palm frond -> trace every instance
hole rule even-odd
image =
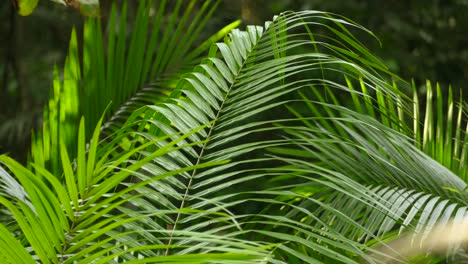
[[[314,162],[309,166],[316,168],[319,163],[321,168],[344,175],[353,180],[371,186],[376,195],[369,201],[387,202],[391,205],[396,205],[396,199],[402,196],[406,196],[404,203],[414,204],[417,198],[425,195],[424,202],[432,196],[440,197],[435,200],[443,204],[442,208],[453,211],[449,204],[458,204],[457,208],[462,207],[466,204],[466,183],[454,174],[434,160],[424,154],[413,145],[410,138],[398,134],[386,126],[369,117],[360,115],[351,111],[337,108],[346,116],[332,118],[330,122],[336,127],[341,127],[347,134],[342,134],[342,130],[325,128],[319,122],[310,127],[294,127],[294,130],[290,129],[290,134],[301,139],[299,149],[303,151],[303,156]],[[408,214],[408,220],[404,221],[406,226],[412,221],[416,212]],[[292,153],[292,150],[278,149],[272,149],[273,152],[282,153]],[[416,205],[412,210],[419,210],[434,213]],[[440,214],[440,211],[435,210],[434,214]],[[363,215],[363,219],[369,219],[369,217]],[[335,109],[337,106],[326,106]],[[367,192],[368,186],[362,192]],[[409,207],[401,205],[401,208]]]
[[[405,96],[400,95],[396,98],[389,97],[383,93],[379,89],[369,90],[361,79],[354,81],[347,78],[347,85],[350,90],[349,94],[352,98],[353,105],[349,107],[378,119],[385,125],[389,126],[413,139],[416,146],[438,162],[451,170],[466,182],[467,169],[466,150],[467,146],[466,111],[463,107],[463,97],[460,90],[459,102],[454,101],[454,90],[451,86],[446,89],[446,93],[442,93],[442,89],[437,83],[435,91],[431,82],[427,81],[424,87],[425,99],[421,95],[413,81],[409,87],[403,81],[398,85],[394,82],[394,87],[410,93],[412,100]],[[346,98],[346,95],[334,93],[336,97]],[[353,83],[359,83],[359,88],[355,88]]]
[[[334,30],[315,21],[340,22],[320,12],[287,13],[265,27],[265,31],[258,27],[248,27],[246,32],[234,30],[226,41],[215,46],[222,58],[212,57],[208,58],[190,74],[185,75],[178,85],[172,101],[148,107],[127,122],[137,122],[139,116],[154,116],[153,127],[148,127],[146,131],[158,131],[168,136],[189,131],[193,127],[209,122],[214,123],[187,138],[192,142],[204,141],[195,148],[184,150],[187,160],[182,161],[170,156],[167,160],[156,161],[162,170],[176,168],[188,161],[190,165],[228,160],[233,161],[216,169],[198,170],[181,175],[181,179],[171,185],[167,196],[179,196],[169,207],[182,209],[195,208],[201,211],[188,217],[180,213],[174,214],[169,224],[175,235],[178,230],[188,229],[206,232],[217,227],[222,229],[227,224],[215,219],[209,219],[210,226],[197,223],[206,216],[206,211],[228,210],[231,214],[247,222],[238,224],[241,228],[255,222],[255,227],[247,229],[249,234],[259,234],[272,244],[282,240],[276,256],[288,255],[287,259],[279,256],[279,261],[311,261],[311,254],[318,258],[325,256],[339,261],[352,263],[347,254],[363,255],[361,248],[355,243],[338,233],[332,232],[333,239],[320,239],[316,241],[304,240],[299,234],[318,235],[319,229],[312,227],[289,230],[295,236],[289,236],[279,232],[263,232],[257,228],[268,229],[269,224],[280,225],[279,220],[287,221],[287,218],[266,215],[264,219],[254,217],[255,214],[235,214],[243,204],[253,203],[259,206],[266,201],[278,205],[274,198],[266,199],[255,198],[256,194],[270,197],[284,193],[284,191],[260,191],[267,186],[256,185],[279,173],[268,172],[266,165],[283,164],[285,160],[264,158],[261,153],[268,147],[286,145],[290,141],[281,138],[282,130],[270,126],[278,117],[267,116],[265,112],[272,111],[292,100],[287,95],[315,84],[344,90],[345,86],[324,77],[339,72],[363,76],[369,82],[396,97],[394,90],[385,81],[359,66],[366,57],[354,61],[345,55],[335,56],[339,49],[331,49],[330,54],[313,52],[314,46],[321,46],[322,42],[310,40],[310,33],[300,31],[287,35],[286,30],[301,26],[318,24],[333,34]],[[353,50],[357,44],[340,34],[334,36],[343,41],[339,43]],[[287,243],[300,244],[306,248],[306,253],[287,247]],[[295,47],[309,48],[309,53],[296,54]],[[168,244],[194,244],[189,241],[173,241],[172,236]],[[329,246],[341,250],[332,256]],[[292,227],[293,223],[285,223],[284,230]],[[313,77],[301,78],[302,74]],[[175,252],[167,249],[166,254]],[[326,48],[335,47],[327,44]]]
[[[206,49],[208,44],[222,38],[228,30],[238,25],[239,21],[234,22],[208,40],[196,54],[191,52],[198,41],[197,36],[203,30],[220,1],[206,1],[199,5],[197,1],[176,1],[171,11],[167,1],[158,1],[156,5],[152,0],[146,0],[139,3],[135,21],[130,21],[127,17],[127,2],[120,9],[113,5],[107,23],[107,40],[105,38],[99,18],[91,17],[87,18],[84,25],[81,57],[76,31],[72,31],[68,54],[65,64],[62,81],[57,69],[50,101],[44,112],[44,120],[43,131],[38,133],[33,137],[32,160],[48,166],[56,174],[61,173],[58,138],[62,138],[69,149],[69,154],[76,153],[76,137],[80,116],[86,116],[86,139],[90,138],[93,128],[106,109],[104,129],[110,131],[119,127],[134,110],[142,106],[164,100],[172,89],[170,80],[177,80],[177,76],[200,61],[200,54]],[[168,21],[163,20],[169,11],[171,14]],[[157,14],[153,15],[151,10],[157,10]]]
[[[86,154],[84,121],[81,120],[76,169],[72,168],[65,144],[61,142],[61,152],[66,183],[65,187],[53,174],[38,165],[33,165],[38,177],[18,163],[5,156],[0,156],[1,161],[17,178],[20,185],[3,169],[1,176],[4,183],[10,178],[10,186],[18,186],[17,190],[11,189],[0,198],[0,203],[11,213],[22,233],[16,238],[1,224],[1,232],[10,234],[2,237],[2,241],[18,248],[12,251],[2,251],[7,260],[20,259],[31,262],[24,253],[28,249],[15,240],[24,236],[32,250],[30,254],[43,263],[73,263],[78,260],[84,263],[91,261],[102,263],[120,260],[135,260],[142,256],[146,256],[145,261],[153,263],[157,261],[184,263],[193,263],[190,254],[183,256],[169,256],[163,259],[157,258],[154,252],[168,248],[169,245],[154,243],[167,237],[169,232],[165,226],[158,226],[156,219],[167,219],[169,211],[150,205],[150,210],[133,214],[126,203],[140,205],[140,193],[134,193],[139,188],[142,192],[149,189],[143,187],[154,181],[162,181],[172,175],[208,166],[213,166],[220,163],[206,164],[188,167],[158,175],[154,178],[141,175],[145,180],[125,188],[119,187],[125,179],[151,160],[178,149],[175,145],[192,134],[188,133],[178,139],[166,144],[147,157],[123,168],[123,162],[127,162],[130,156],[164,139],[156,139],[130,151],[123,156],[114,159],[96,152],[99,137],[100,123],[96,128],[88,151]],[[265,258],[268,252],[261,249],[260,245],[253,243],[240,243],[230,238],[185,231],[177,234],[185,239],[194,238],[199,244],[206,243],[208,254],[198,257],[197,263],[202,263],[207,260],[229,263],[239,261],[253,262]],[[214,253],[208,253],[215,244],[225,245]],[[146,222],[152,222],[152,229],[137,228]],[[124,227],[134,227],[126,232]],[[138,240],[141,236],[146,240]]]

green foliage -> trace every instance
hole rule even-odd
[[[105,47],[100,20],[96,18],[87,18],[83,31],[83,49],[80,55],[76,32],[72,31],[68,54],[64,68],[62,81],[56,69],[54,73],[54,82],[50,100],[44,112],[44,120],[43,131],[35,135],[32,144],[32,161],[52,170],[56,176],[61,173],[59,146],[59,137],[63,140],[71,156],[76,152],[78,124],[80,116],[86,116],[86,141],[90,138],[93,128],[107,107],[109,108],[104,117],[106,132],[111,132],[136,109],[146,104],[152,104],[164,100],[170,92],[173,80],[177,80],[178,76],[198,62],[202,53],[208,48],[211,43],[220,39],[232,28],[237,26],[239,22],[234,22],[206,41],[197,49],[191,49],[203,29],[216,8],[219,2],[206,1],[195,14],[194,10],[196,1],[175,1],[175,7],[168,22],[163,21],[168,1],[158,1],[155,7],[153,1],[140,1],[133,29],[127,29],[127,8],[126,1],[120,10],[113,4],[108,23],[108,35]],[[153,8],[159,12],[155,17],[151,14]]]
[[[379,120],[385,125],[406,135],[414,140],[414,145],[439,163],[451,170],[467,183],[468,163],[466,154],[468,150],[468,129],[466,119],[466,109],[463,104],[463,100],[460,96],[458,103],[454,100],[452,86],[447,89],[447,96],[443,96],[441,87],[437,83],[435,95],[431,82],[427,81],[425,88],[426,94],[424,103],[421,99],[413,81],[411,84],[412,100],[403,95],[398,94],[394,97],[390,97],[377,88],[373,93],[367,89],[362,79],[359,80],[359,88],[354,88],[353,83],[347,78],[347,85],[350,90],[349,96],[352,98],[353,108],[360,112]],[[344,104],[347,99],[343,99],[337,104]],[[407,88],[406,84],[402,82],[401,87]],[[392,85],[397,88],[396,82]],[[338,95],[331,95],[338,98]]]
[[[55,2],[73,7],[80,11],[84,15],[95,16],[99,16],[99,0],[51,0]],[[19,15],[23,16],[27,16],[31,14],[39,3],[39,0],[12,0],[15,5],[16,5]]]
[[[27,15],[31,14],[37,5],[38,4],[38,0],[17,0],[19,1],[14,0],[15,4],[17,5],[18,13],[23,16],[27,16]]]
[[[188,44],[201,29],[209,5],[191,17],[186,8],[178,24],[175,13],[169,20],[167,32],[149,30],[151,5],[142,0],[128,47],[123,36],[124,28],[110,32],[105,54],[99,23],[89,19],[84,30],[84,50],[80,64],[76,38],[73,33],[63,81],[56,76],[53,95],[45,114],[45,129],[35,140],[31,168],[26,168],[5,155],[0,156],[0,204],[5,216],[0,219],[0,259],[7,263],[90,263],[305,263],[382,263],[390,255],[375,249],[408,229],[423,234],[416,243],[421,243],[439,223],[447,223],[451,218],[466,224],[467,192],[466,176],[466,134],[461,126],[465,124],[462,107],[455,107],[449,96],[447,121],[442,123],[444,100],[435,101],[436,117],[431,116],[433,104],[427,103],[423,128],[419,125],[420,105],[402,92],[389,79],[399,80],[361,44],[350,30],[367,30],[341,17],[317,11],[284,12],[262,26],[247,26],[245,30],[233,29],[221,42],[210,46],[209,55],[197,61],[200,50]],[[109,25],[125,25],[125,7],[120,13],[114,8]],[[453,261],[464,253],[460,244],[454,244],[445,253]],[[191,71],[179,71],[182,61],[188,65],[198,63]],[[351,97],[352,103],[340,101],[343,96]],[[107,113],[103,114],[110,100],[114,101]],[[162,17],[156,15],[154,23],[162,23]]]

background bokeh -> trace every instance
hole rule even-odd
[[[464,89],[468,76],[468,0],[337,0],[333,1],[321,0],[222,0],[219,9],[204,33],[208,36],[228,23],[240,18],[247,24],[261,24],[266,20],[270,20],[273,15],[285,10],[302,10],[309,9],[333,12],[344,16],[366,27],[379,37],[380,43],[368,37],[363,37],[361,42],[373,53],[385,62],[391,70],[407,80],[414,79],[417,86],[421,88],[420,92],[424,93],[423,85],[426,79],[440,83],[443,88],[451,85],[457,89]],[[9,1],[3,1],[0,5],[0,153],[8,153],[16,158],[25,161],[29,146],[31,130],[40,126],[43,106],[48,97],[54,64],[60,67],[64,62],[70,33],[73,26],[80,28],[84,19],[80,13],[73,9],[46,0],[42,0],[31,16],[19,17]],[[105,19],[111,0],[103,0],[101,4],[102,17]],[[138,1],[128,0],[129,6],[136,6]]]

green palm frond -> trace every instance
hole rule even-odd
[[[61,173],[58,137],[62,138],[69,149],[69,153],[76,153],[76,137],[80,116],[86,116],[86,139],[90,138],[93,128],[106,109],[104,130],[110,132],[119,127],[134,110],[142,106],[164,100],[172,89],[173,83],[179,75],[200,61],[200,57],[210,44],[220,39],[231,29],[238,25],[240,21],[235,21],[201,44],[199,49],[194,49],[199,41],[198,37],[218,5],[220,1],[206,1],[200,4],[197,0],[168,2],[146,0],[139,3],[135,21],[129,21],[126,1],[120,9],[113,5],[107,23],[107,39],[103,32],[100,19],[91,17],[86,19],[83,31],[83,44],[78,44],[76,30],[72,31],[67,59],[65,63],[62,80],[56,69],[51,98],[44,112],[43,131],[33,136],[32,157],[34,162],[46,165],[56,174]],[[169,11],[171,14],[166,22],[165,17]],[[80,54],[79,46],[83,47]],[[158,12],[153,15],[153,9]]]
[[[76,151],[71,153],[65,137],[55,139],[64,174],[57,175],[43,162],[34,162],[30,171],[6,156],[0,156],[0,160],[7,169],[0,170],[0,205],[16,223],[0,223],[0,245],[10,244],[18,250],[0,250],[0,257],[8,262],[77,263],[97,262],[164,263],[338,263],[381,262],[367,255],[373,252],[382,257],[387,256],[374,247],[396,237],[400,230],[412,228],[427,235],[435,224],[453,218],[466,222],[466,182],[416,147],[405,118],[412,117],[412,102],[388,80],[394,77],[350,32],[364,29],[343,18],[318,11],[284,12],[263,27],[248,25],[245,31],[233,30],[222,42],[211,46],[209,55],[189,73],[169,77],[180,78],[171,93],[156,100],[145,101],[143,107],[129,108],[124,124],[100,138],[101,120],[90,134],[83,118],[77,126]],[[123,87],[142,87],[139,70],[136,77],[123,77]],[[342,105],[336,94],[351,94],[354,103],[350,106]],[[105,77],[102,66],[94,63],[86,64],[91,68]],[[351,82],[361,83],[361,93],[352,88]],[[144,60],[139,49],[131,60]],[[156,65],[170,65],[161,57]],[[74,67],[66,67],[70,74],[78,74]],[[120,75],[114,74],[112,83],[117,84]],[[449,253],[456,256],[456,245]]]
[[[446,96],[442,95],[442,90],[438,83],[436,86],[435,93],[429,80],[426,84],[426,105],[424,111],[422,111],[424,119],[424,123],[415,122],[414,127],[414,131],[419,132],[415,137],[421,149],[440,163],[450,169],[462,178],[466,182],[468,182],[468,162],[466,154],[468,150],[468,133],[466,119],[467,112],[463,107],[462,95],[460,95],[460,101],[456,102],[453,97],[453,91],[452,87],[448,87]],[[416,95],[416,91],[414,91],[414,109],[423,107]],[[422,120],[420,112],[415,109],[414,114],[414,120]],[[413,83],[413,89],[415,90]]]
[[[0,198],[0,203],[12,214],[22,232],[20,237],[24,236],[34,251],[34,255],[44,263],[72,263],[79,260],[85,263],[98,260],[100,264],[117,259],[132,260],[143,254],[147,257],[146,262],[154,262],[157,255],[152,252],[168,248],[168,245],[154,243],[165,238],[168,232],[165,227],[157,226],[156,218],[165,219],[170,211],[154,208],[150,211],[142,212],[135,216],[127,212],[130,208],[121,205],[130,202],[138,204],[140,194],[133,192],[137,189],[145,190],[144,186],[157,179],[161,181],[175,174],[217,164],[216,163],[193,166],[158,175],[154,178],[147,179],[127,188],[120,188],[121,182],[151,160],[178,149],[175,145],[191,134],[189,133],[167,144],[145,158],[122,168],[122,163],[137,152],[164,139],[153,140],[127,153],[121,157],[112,159],[107,155],[101,155],[97,152],[100,124],[96,128],[88,152],[85,154],[85,129],[83,119],[80,125],[79,144],[75,171],[71,166],[66,147],[62,141],[61,150],[66,185],[62,185],[55,176],[40,166],[33,165],[38,176],[6,156],[0,156],[0,160],[14,173],[24,190],[6,189],[12,186],[19,186],[14,180],[4,189],[9,192]],[[226,244],[226,248],[215,253],[200,257],[200,263],[207,259],[224,262],[265,258],[267,252],[254,243],[240,244],[233,239],[187,231],[180,233],[180,237],[193,238],[199,243]],[[190,263],[191,255],[185,256],[170,256],[163,260],[167,262],[173,261],[181,263],[185,262]],[[20,246],[11,256],[15,258],[22,258],[32,263],[34,258],[27,258]],[[11,235],[2,236],[2,242],[17,247],[19,242]],[[150,220],[154,222],[152,229],[135,228]],[[11,178],[7,172],[3,170],[1,176],[3,180]],[[9,259],[10,252],[1,250],[1,254]],[[135,227],[130,231],[125,231],[122,227]],[[2,226],[2,232],[7,232],[6,228]],[[146,240],[137,240],[143,236]],[[26,199],[19,194],[26,195]]]
[[[307,116],[289,107],[290,112],[302,119],[302,125],[289,130],[291,135],[301,139],[296,148],[271,148],[273,153],[309,159],[307,163],[302,160],[289,162],[304,168],[310,168],[311,173],[318,168],[317,175],[335,190],[326,200],[327,204],[341,212],[347,212],[346,217],[338,218],[324,208],[318,208],[315,213],[335,230],[354,239],[365,241],[370,240],[377,241],[397,237],[405,230],[410,229],[417,234],[419,239],[426,239],[437,223],[443,225],[453,218],[465,224],[466,218],[467,185],[464,180],[465,166],[458,163],[461,150],[466,149],[465,136],[462,105],[456,106],[453,101],[450,89],[447,103],[443,101],[439,87],[436,105],[438,117],[433,116],[432,91],[429,82],[424,125],[419,124],[421,107],[415,92],[412,100],[398,94],[394,98],[386,96],[379,88],[371,92],[364,81],[360,78],[360,92],[354,89],[351,81],[346,77],[347,87],[351,89],[343,94],[351,95],[352,101],[351,109],[340,106],[338,97],[343,95],[338,92],[327,89],[324,96],[313,86],[313,92],[318,101],[312,102],[301,92],[301,97],[310,113],[318,114],[325,113],[327,120],[311,116]],[[453,255],[461,245],[455,245],[448,250]],[[442,110],[446,103],[448,112],[445,116]],[[364,229],[356,228],[356,220]],[[454,112],[460,117],[454,122]],[[356,187],[347,186],[351,181]],[[305,204],[312,204],[308,200],[304,199]],[[324,193],[318,193],[323,200]]]
[[[335,72],[348,72],[355,75],[369,77],[369,82],[396,97],[392,87],[386,84],[385,80],[373,75],[358,64],[366,59],[362,58],[356,62],[341,54],[340,58],[334,56],[336,52],[334,48],[330,54],[313,52],[314,46],[322,44],[318,41],[312,43],[307,32],[300,32],[286,37],[286,29],[306,24],[308,19],[339,21],[318,12],[289,13],[266,26],[266,32],[254,27],[248,27],[247,32],[233,31],[225,43],[217,44],[223,60],[213,57],[207,59],[190,74],[185,75],[178,85],[176,93],[183,96],[165,104],[149,106],[147,110],[143,110],[138,116],[155,116],[154,127],[147,127],[147,131],[159,131],[167,135],[186,133],[190,128],[208,122],[214,123],[188,139],[192,141],[207,141],[196,148],[185,150],[189,159],[180,161],[173,157],[159,162],[160,169],[169,168],[177,168],[186,161],[191,165],[215,161],[232,160],[229,164],[207,171],[200,170],[182,175],[181,181],[171,187],[169,194],[184,194],[170,207],[183,209],[192,204],[190,208],[204,208],[199,213],[188,218],[180,213],[175,214],[170,224],[174,231],[185,228],[204,230],[208,227],[196,223],[206,214],[206,210],[214,210],[209,202],[216,202],[216,207],[237,211],[245,204],[253,203],[259,206],[265,202],[277,204],[273,197],[285,193],[283,190],[262,191],[269,183],[264,181],[280,172],[270,172],[265,165],[282,164],[286,161],[261,157],[266,147],[286,145],[290,141],[281,137],[283,129],[271,127],[271,122],[283,122],[275,117],[264,115],[266,111],[274,111],[291,100],[285,96],[297,90],[306,88],[312,84],[341,89],[343,85],[320,77]],[[353,262],[346,254],[363,254],[358,245],[349,241],[338,233],[332,232],[336,240],[310,241],[303,245],[308,253],[297,252],[284,244],[278,248],[278,256],[293,254],[282,261],[288,261],[296,258],[300,261],[310,262],[310,254],[330,256],[330,246],[341,250],[341,254],[330,257],[343,262]],[[257,228],[268,229],[269,224],[279,225],[279,219],[288,220],[278,215],[268,215],[261,219],[249,214],[240,216],[255,224],[247,233],[257,233],[271,242],[281,241],[295,244],[303,241],[297,233],[312,234],[317,233],[320,229],[313,227],[288,230],[297,236],[288,236],[283,233],[261,231]],[[310,48],[310,53],[295,54],[294,47]],[[357,44],[353,41],[346,43],[347,38],[337,34],[351,50]],[[317,77],[301,78],[301,74],[318,75]],[[211,220],[213,227],[224,224]],[[292,228],[292,223],[285,223],[284,229]],[[255,198],[256,194],[261,194],[270,198]],[[129,123],[138,120],[137,114]],[[257,186],[258,182],[266,186]],[[241,189],[244,195],[238,194]]]
[[[349,94],[352,98],[352,108],[359,112],[364,113],[380,120],[384,124],[393,128],[412,138],[416,146],[438,162],[451,170],[466,182],[468,170],[467,149],[468,145],[466,117],[467,113],[463,106],[463,95],[459,95],[460,101],[455,101],[452,87],[446,88],[446,94],[442,93],[442,89],[437,83],[435,91],[431,82],[427,81],[423,87],[426,95],[423,99],[413,81],[410,88],[404,83],[392,84],[396,87],[401,85],[401,89],[410,93],[412,100],[403,95],[399,98],[389,98],[378,89],[370,91],[360,79],[358,89],[354,88],[353,81],[347,79],[347,85],[350,90]],[[337,97],[341,96],[335,93]]]
[[[325,180],[334,183],[338,178],[343,177],[360,187],[351,189],[345,186],[341,187],[342,193],[335,193],[328,200],[332,207],[344,212],[348,210],[352,214],[359,218],[362,226],[366,226],[371,235],[366,234],[365,238],[369,239],[376,234],[380,235],[392,230],[396,224],[402,224],[401,229],[414,224],[418,233],[425,227],[425,231],[429,231],[436,221],[446,221],[457,214],[457,210],[464,212],[467,200],[466,183],[457,176],[431,158],[425,155],[413,145],[410,139],[402,135],[398,135],[394,131],[378,122],[374,119],[345,110],[339,109],[345,116],[333,118],[331,123],[336,127],[341,127],[347,134],[343,134],[339,129],[324,128],[318,121],[315,126],[303,127],[296,127],[290,130],[291,135],[301,139],[301,143],[298,147],[309,161],[288,161],[304,168],[308,168],[312,171],[318,170]],[[340,223],[338,219],[333,219],[325,209],[319,208],[317,214],[322,215],[321,219],[331,219],[343,233],[351,231],[351,235],[355,240],[363,236],[360,230],[353,229],[351,223]],[[277,153],[295,153],[290,149],[271,149]],[[364,199],[365,203],[360,204],[352,199]],[[345,194],[349,191],[353,195]],[[357,206],[348,206],[353,203]],[[349,198],[344,198],[343,193]]]

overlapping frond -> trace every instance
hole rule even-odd
[[[468,196],[466,183],[458,176],[419,149],[411,137],[400,133],[400,125],[397,130],[378,121],[374,118],[340,106],[327,104],[323,102],[315,102],[315,106],[320,105],[326,108],[325,112],[330,113],[326,122],[322,119],[301,117],[304,125],[288,128],[292,143],[297,145],[293,148],[278,147],[271,149],[272,153],[289,156],[288,163],[295,166],[285,168],[285,173],[298,174],[310,180],[309,184],[303,184],[295,188],[297,192],[308,193],[307,197],[321,199],[326,206],[318,206],[308,198],[301,198],[298,207],[317,207],[314,213],[323,223],[307,216],[306,222],[334,230],[357,241],[380,241],[401,235],[401,231],[412,230],[421,239],[427,238],[437,223],[443,225],[453,219],[466,225],[467,218],[466,209]],[[312,191],[318,181],[334,191],[321,191],[316,193]],[[448,254],[455,254],[461,244],[455,244],[449,249]],[[300,209],[295,209],[291,216],[305,218]],[[330,211],[328,207],[341,212],[341,216]],[[299,202],[294,196],[290,198],[295,203]],[[424,241],[413,241],[420,244]]]
[[[357,82],[359,88],[355,88],[352,81],[348,79],[346,84],[350,90],[349,94],[352,98],[352,104],[351,108],[380,120],[383,124],[396,130],[414,139],[414,145],[438,162],[451,170],[466,182],[468,170],[467,149],[468,145],[466,117],[467,113],[463,106],[462,90],[459,91],[458,102],[454,98],[455,90],[451,87],[446,88],[444,93],[442,88],[437,83],[435,89],[429,80],[422,86],[423,94],[417,89],[414,82],[409,86],[402,82],[393,82],[394,86],[410,94],[411,100],[404,96],[400,98],[389,98],[378,89],[371,92],[362,81]]]
[[[188,132],[192,127],[208,124],[206,128],[188,137],[187,142],[203,142],[195,147],[182,150],[183,160],[180,155],[156,161],[159,170],[163,172],[180,168],[181,164],[193,166],[207,162],[231,161],[215,168],[182,174],[178,180],[163,186],[154,186],[161,191],[167,191],[166,197],[174,197],[167,204],[168,208],[183,210],[193,209],[200,210],[188,216],[179,212],[167,219],[175,238],[177,230],[186,229],[207,232],[218,229],[229,234],[234,227],[240,229],[236,233],[247,238],[253,237],[256,232],[270,243],[281,243],[277,256],[288,255],[277,260],[287,262],[295,259],[308,262],[315,257],[330,257],[330,247],[342,252],[330,258],[344,262],[353,262],[346,254],[363,255],[359,245],[336,232],[329,234],[334,239],[328,239],[314,227],[293,228],[298,222],[284,223],[284,230],[295,235],[288,236],[281,232],[259,230],[260,225],[264,229],[279,224],[278,219],[288,220],[280,215],[287,213],[287,209],[279,215],[269,215],[257,218],[253,213],[258,212],[263,203],[287,205],[275,198],[284,194],[286,190],[268,190],[270,178],[278,176],[280,172],[270,171],[269,166],[285,165],[285,160],[265,157],[265,148],[290,144],[290,140],[282,137],[284,129],[272,126],[273,122],[286,122],[289,116],[276,112],[273,116],[267,112],[283,110],[279,107],[295,100],[290,93],[315,85],[329,89],[347,89],[343,85],[325,77],[334,76],[335,72],[361,76],[373,86],[377,86],[391,96],[397,97],[391,86],[372,72],[380,69],[367,66],[362,68],[359,64],[366,60],[365,54],[358,60],[348,57],[349,53],[311,38],[308,26],[317,25],[341,40],[340,44],[352,51],[357,43],[337,33],[334,28],[316,21],[329,21],[339,24],[339,20],[319,12],[287,13],[263,29],[258,27],[248,27],[246,32],[234,30],[224,42],[216,45],[221,57],[209,57],[191,73],[184,76],[178,84],[172,101],[147,107],[128,121],[136,123],[140,116],[153,116],[152,126],[138,128],[143,131],[152,131],[170,136]],[[193,245],[183,252],[191,252],[199,248],[190,241],[173,241],[172,235],[168,243]],[[207,212],[223,212],[223,218],[209,218],[200,225],[199,220],[210,216]],[[295,251],[287,243],[303,243],[307,253]],[[324,238],[315,241],[300,237],[313,235]],[[310,52],[296,53],[298,47]],[[242,210],[247,203],[251,210]],[[286,33],[291,29],[298,31],[291,34]],[[325,51],[317,53],[317,46]],[[300,210],[312,212],[302,206]],[[232,220],[225,222],[229,214]],[[174,252],[167,250],[166,254]]]
[[[75,30],[72,31],[68,54],[65,64],[62,79],[56,69],[51,98],[44,111],[44,128],[33,137],[32,156],[33,161],[51,168],[55,174],[61,174],[58,138],[62,138],[69,149],[69,153],[76,153],[76,137],[80,116],[86,116],[86,139],[90,138],[92,130],[101,116],[105,113],[103,129],[109,133],[119,127],[134,110],[144,105],[162,101],[170,94],[174,82],[179,75],[199,62],[201,57],[211,43],[221,38],[232,28],[238,25],[239,21],[230,24],[194,49],[202,41],[198,38],[220,1],[205,1],[201,3],[195,0],[187,1],[156,1],[146,0],[139,3],[134,22],[129,17],[126,0],[120,8],[113,4],[106,25],[107,30],[103,31],[100,18],[92,17],[86,19],[83,28],[82,44],[78,42]],[[82,46],[82,53],[78,50]]]
[[[437,96],[435,101],[430,82],[426,86],[427,98],[421,119],[421,104],[413,84],[413,100],[399,94],[394,97],[387,96],[377,87],[372,91],[362,79],[356,81],[360,84],[360,89],[354,89],[351,79],[346,78],[347,86],[350,89],[346,92],[327,89],[323,92],[312,86],[313,96],[300,95],[309,111],[300,112],[290,105],[289,110],[296,116],[302,119],[302,125],[289,130],[292,135],[301,139],[296,148],[272,148],[273,153],[297,157],[302,157],[300,161],[288,161],[299,166],[310,168],[310,174],[320,168],[316,174],[338,191],[326,199],[326,203],[340,212],[348,212],[344,218],[338,218],[326,208],[318,208],[315,213],[334,229],[357,240],[378,242],[383,239],[390,239],[400,236],[402,232],[410,230],[415,233],[413,243],[422,245],[437,225],[450,227],[449,222],[454,218],[456,223],[466,224],[466,165],[464,152],[467,146],[464,140],[466,133],[464,126],[466,121],[462,102],[454,103],[451,87],[445,102],[441,89],[437,86]],[[351,189],[333,182],[345,177],[345,182],[353,181],[358,187]],[[450,255],[463,254],[456,242],[445,251]],[[344,97],[351,95],[352,103],[346,107],[337,107],[350,100]],[[429,246],[425,245],[424,252],[438,247],[436,243]],[[298,191],[306,192],[311,187],[299,187]],[[328,118],[324,121],[311,113]],[[312,204],[308,199],[303,199],[305,204]],[[308,159],[310,163],[304,163],[303,158]],[[356,228],[356,222],[364,229]],[[323,192],[321,198],[327,197]]]

